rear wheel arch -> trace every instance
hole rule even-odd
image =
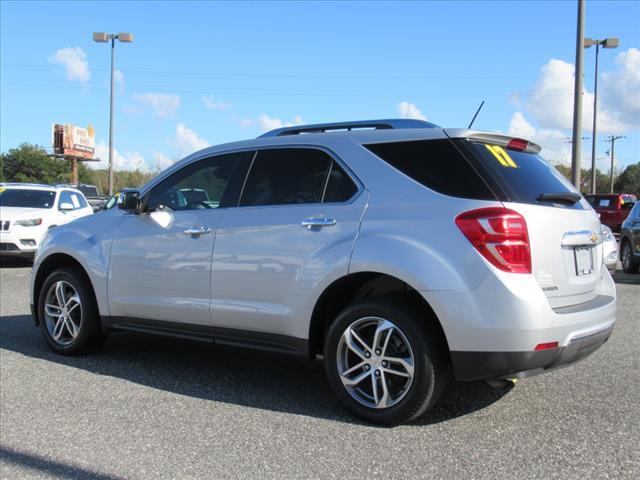
[[[420,293],[408,283],[394,276],[377,272],[358,272],[347,275],[336,280],[325,289],[317,301],[312,314],[309,331],[309,353],[312,357],[322,352],[325,338],[329,328],[340,312],[352,303],[359,300],[390,297],[409,302],[421,312],[424,312],[424,321],[429,322],[438,336],[440,341],[446,349],[449,357],[449,345],[441,323],[433,309]]]
[[[86,270],[79,261],[70,255],[63,253],[54,253],[43,260],[37,270],[33,288],[33,296],[32,300],[33,304],[37,306],[42,287],[44,283],[51,273],[61,268],[68,267],[76,267],[82,274],[89,287],[95,301],[96,300],[95,289],[93,284]],[[35,307],[35,322],[37,326],[40,322],[39,315]]]

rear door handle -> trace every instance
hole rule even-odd
[[[187,235],[194,236],[198,236],[211,233],[211,228],[200,226],[201,227],[192,227],[185,230],[183,232]]]
[[[301,226],[311,229],[315,227],[321,227],[334,226],[337,220],[324,217],[317,218],[313,217],[311,218],[307,218],[301,221]]]

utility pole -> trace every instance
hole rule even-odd
[[[614,155],[615,141],[622,138],[626,138],[625,136],[617,135],[619,136],[610,135],[606,141],[611,143],[610,156],[611,163],[610,172],[610,194],[613,194],[614,188]]]
[[[574,90],[573,134],[571,168],[572,182],[576,188],[580,191],[581,159],[581,143],[580,138],[582,127],[582,107],[583,73],[584,29],[584,0],[578,0],[577,32],[576,45],[575,79]]]

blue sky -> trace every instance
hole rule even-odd
[[[95,126],[99,155],[105,156],[108,138],[109,46],[92,42],[92,31],[130,31],[136,36],[133,44],[116,43],[117,91],[115,141],[117,168],[160,168],[203,146],[257,136],[264,130],[282,124],[409,116],[422,117],[443,126],[466,127],[481,100],[487,101],[474,127],[527,137],[543,144],[543,154],[551,161],[567,161],[571,149],[565,138],[570,136],[576,20],[576,1],[506,2],[234,2],[1,2],[0,85],[0,150],[5,151],[24,141],[50,146],[52,122]],[[640,161],[640,1],[586,1],[586,37],[619,36],[621,45],[617,50],[601,50],[598,155],[603,158],[609,147],[604,138],[607,133],[627,135],[616,143],[617,162],[622,166]],[[585,50],[585,136],[591,137],[593,73],[595,50]],[[591,139],[583,143],[584,166],[591,161]],[[598,160],[599,169],[608,170],[608,159]]]

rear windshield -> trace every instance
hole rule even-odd
[[[98,191],[96,187],[92,186],[81,185],[76,188],[80,191],[87,197],[95,197],[100,196]]]
[[[505,149],[499,146],[482,143],[468,143],[483,167],[506,195],[505,201],[541,205],[558,206],[568,208],[585,209],[580,201],[573,204],[539,200],[541,195],[548,194],[576,193],[576,191],[569,182],[557,169],[550,165],[537,155],[533,154]]]
[[[23,189],[6,189],[0,193],[0,206],[7,207],[41,208],[52,208],[55,201],[56,192],[52,191]]]
[[[451,196],[487,200],[496,200],[495,196],[471,165],[449,139],[394,142],[364,145],[365,147],[383,160],[414,180],[431,189],[443,194]]]

